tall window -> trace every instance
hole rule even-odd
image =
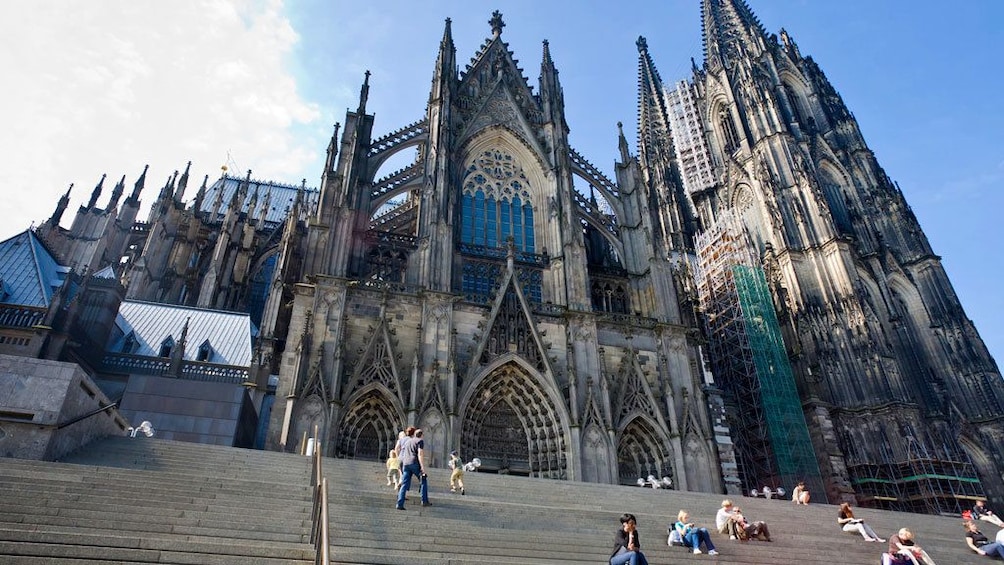
[[[719,111],[719,125],[723,138],[725,151],[730,153],[739,148],[739,137],[731,114],[728,108],[722,106]]]
[[[467,168],[462,184],[462,200],[460,233],[461,249],[465,256],[462,272],[462,287],[465,297],[472,302],[485,303],[491,300],[491,292],[499,282],[506,255],[504,249],[510,239],[518,253],[534,254],[536,245],[534,230],[534,216],[529,181],[512,156],[498,150],[488,150],[475,157]],[[526,255],[522,259],[518,256],[516,261],[524,261],[519,270],[519,281],[527,298],[534,302],[541,302],[542,271],[525,265]]]
[[[463,182],[462,198],[461,243],[492,248],[504,247],[508,238],[512,237],[517,250],[531,253],[535,252],[534,219],[528,180],[525,175],[515,163],[512,156],[497,150],[488,150],[477,157],[467,168]]]

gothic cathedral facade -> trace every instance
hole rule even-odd
[[[678,488],[715,492],[730,472],[717,463],[728,442],[712,428],[716,418],[693,310],[681,306],[687,287],[684,262],[659,209],[661,199],[673,190],[668,160],[644,164],[623,149],[616,180],[607,178],[569,145],[562,89],[545,41],[536,94],[501,37],[504,24],[498,12],[491,20],[492,34],[463,73],[458,73],[449,19],[441,43],[425,118],[380,139],[372,138],[373,117],[367,114],[368,76],[356,111],[348,113],[342,135],[331,139],[317,213],[306,235],[305,282],[295,287],[289,334],[280,367],[280,385],[270,427],[270,447],[287,450],[316,425],[324,431],[321,440],[326,455],[380,459],[393,447],[399,430],[408,425],[423,427],[434,465],[443,463],[452,448],[481,459],[484,469],[538,477],[633,484],[642,476],[670,477]],[[382,163],[396,152],[415,150],[415,163],[382,179],[373,178]],[[573,175],[596,190],[591,199],[573,190]]]

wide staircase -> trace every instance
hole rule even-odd
[[[790,501],[736,498],[748,518],[768,521],[774,542],[733,542],[713,532],[720,556],[695,555],[685,548],[666,546],[665,528],[681,507],[689,510],[693,521],[710,527],[723,496],[631,487],[618,487],[467,472],[465,496],[448,492],[448,469],[430,470],[431,507],[421,507],[417,488],[411,492],[404,512],[394,509],[395,491],[386,485],[383,464],[324,458],[324,474],[328,480],[332,563],[346,564],[446,564],[451,565],[549,563],[572,565],[606,563],[621,512],[636,514],[644,552],[652,565],[691,562],[730,564],[877,564],[886,544],[864,542],[859,535],[841,532],[836,524],[836,507],[822,504],[795,507]],[[314,562],[314,549],[308,542],[311,524],[310,460],[299,456],[141,438],[111,438],[96,443],[58,463],[0,459],[0,564],[192,563],[215,564],[296,564]],[[884,538],[906,525],[940,565],[985,562],[966,548],[960,519],[860,509],[858,513]],[[987,524],[982,530],[992,537],[994,529]]]

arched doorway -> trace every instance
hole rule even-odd
[[[671,454],[661,436],[647,420],[641,417],[636,417],[625,427],[621,434],[618,446],[618,471],[620,484],[635,485],[638,478],[644,478],[651,474],[657,478],[669,477],[675,480]]]
[[[468,458],[479,457],[482,462],[482,471],[514,474],[537,477],[563,479],[567,478],[567,440],[560,416],[553,402],[539,384],[516,363],[508,363],[496,369],[478,384],[465,408],[461,436],[461,448]]]
[[[371,389],[350,403],[340,426],[335,456],[367,460],[384,460],[389,452],[395,445],[400,427],[403,420],[387,397],[375,389]]]

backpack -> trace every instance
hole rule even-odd
[[[685,545],[680,534],[672,524],[668,528],[668,537],[667,544],[670,546],[681,546],[681,547]]]

